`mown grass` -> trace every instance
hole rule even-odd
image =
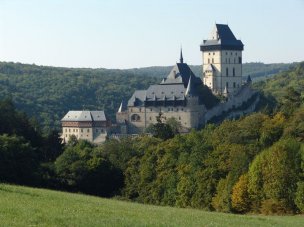
[[[286,226],[304,226],[304,216],[262,216],[240,215],[227,214],[190,209],[185,209],[166,207],[161,207],[100,198],[91,196],[25,187],[0,184],[0,226],[188,226]]]

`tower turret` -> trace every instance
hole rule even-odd
[[[236,39],[234,35],[230,29],[228,25],[220,24],[216,24],[208,40],[204,40],[200,47],[201,52],[202,50],[203,68],[203,75],[202,75],[204,84],[208,86],[214,93],[219,94],[223,94],[226,87],[232,93],[238,90],[242,83],[242,53],[244,46],[241,40]],[[213,73],[210,73],[210,68],[213,68]]]
[[[183,58],[182,49],[181,47],[180,58],[180,63],[183,63]]]

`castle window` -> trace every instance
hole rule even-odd
[[[168,108],[168,111],[170,111],[170,108]]]
[[[228,66],[226,69],[226,76],[228,76]]]
[[[183,111],[185,109],[182,108],[181,110]]]
[[[179,120],[181,120],[181,117],[179,115]]]
[[[240,56],[239,58],[239,64],[243,63],[242,62],[242,58]]]
[[[81,132],[83,132],[83,129],[81,129]]]
[[[237,57],[237,52],[235,54]]]
[[[150,108],[151,113],[152,112],[152,108]]]
[[[102,132],[100,133],[104,133],[104,129],[99,130]]]
[[[228,88],[229,87],[229,83],[227,81],[226,83],[226,87]]]
[[[232,56],[232,51],[231,54]]]
[[[131,121],[136,122],[140,121],[140,116],[137,114],[133,114],[131,117]]]
[[[226,55],[228,55],[228,52],[226,52]]]
[[[90,129],[87,129],[87,132],[90,132]]]
[[[98,129],[96,129],[96,133],[98,133]]]
[[[149,117],[149,120],[152,120],[152,117]]]
[[[179,111],[178,107],[176,110],[177,111]]]
[[[233,76],[235,76],[235,68],[233,68]]]
[[[210,64],[210,59],[208,57],[208,64]]]
[[[214,63],[214,59],[212,57],[212,63]]]
[[[65,132],[67,132],[67,129],[65,129]]]
[[[139,112],[141,112],[141,108],[139,108]]]
[[[234,57],[234,63],[236,63],[236,59]]]
[[[69,132],[71,132],[71,129],[69,129]]]
[[[214,55],[215,55],[214,51],[213,54]]]
[[[236,84],[237,83],[233,82],[233,87],[236,88]]]
[[[209,52],[208,54],[210,55],[212,53]]]

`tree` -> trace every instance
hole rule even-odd
[[[252,205],[252,210],[255,211],[262,209],[264,213],[271,212],[275,212],[276,207],[278,213],[295,211],[294,194],[296,191],[296,185],[299,177],[298,174],[300,171],[300,148],[299,143],[292,139],[287,139],[285,140],[281,140],[268,149],[260,153],[251,164],[248,174],[248,190]]]
[[[158,123],[150,125],[147,131],[153,135],[154,137],[159,138],[165,140],[169,139],[174,137],[174,133],[170,125],[165,123],[164,122],[164,118],[162,112],[159,112],[159,114],[156,118],[157,122]]]
[[[112,165],[108,160],[103,157],[101,152],[95,148],[93,144],[85,140],[80,140],[74,144],[70,144],[59,157],[55,160],[55,168],[57,175],[61,180],[67,189],[75,191],[76,190],[91,194],[105,196],[112,196],[123,186],[123,178],[120,170]]]
[[[166,124],[168,124],[171,128],[174,134],[174,135],[179,134],[179,130],[180,131],[182,126],[180,122],[175,119],[177,118],[172,117],[168,119],[167,118]]]
[[[15,135],[11,136],[5,134],[0,136],[0,182],[9,182],[19,184],[35,184],[36,177],[38,170],[38,156],[35,149],[30,145],[30,143],[23,138]]]
[[[304,213],[304,181],[301,181],[297,183],[297,189],[295,197],[295,203],[300,211],[303,213]]]
[[[238,181],[234,186],[232,190],[231,201],[233,210],[237,211],[235,212],[243,213],[248,212],[250,209],[250,201],[248,193],[248,176],[245,174],[241,176]]]
[[[282,105],[281,108],[282,112],[289,116],[301,105],[302,101],[301,93],[300,93],[293,88],[294,87],[288,87],[285,91],[281,105]]]

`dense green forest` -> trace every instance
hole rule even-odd
[[[108,197],[116,196],[117,198],[151,204],[188,207],[225,212],[245,213],[286,214],[304,213],[304,111],[303,100],[304,62],[270,79],[256,84],[263,94],[265,108],[268,100],[276,104],[274,108],[249,115],[238,120],[227,120],[219,125],[209,125],[198,131],[194,130],[187,135],[165,134],[164,130],[173,130],[160,120],[154,127],[162,133],[155,133],[153,137],[144,136],[132,139],[108,140],[102,145],[96,146],[86,141],[71,139],[68,144],[62,145],[55,131],[47,135],[41,133],[38,123],[17,111],[9,98],[0,102],[0,182],[4,182],[38,186]]]
[[[261,80],[261,79],[269,77],[275,74],[286,70],[296,64],[297,63],[284,63],[266,64],[258,62],[253,62],[251,63],[244,63],[243,66],[243,71],[242,73],[245,77],[249,75],[251,76],[253,80]],[[155,66],[153,67],[138,68],[125,70],[135,75],[139,75],[157,77],[163,78],[164,77],[168,74],[172,68],[172,66]],[[200,65],[190,65],[191,70],[193,71],[196,76],[198,76],[202,75],[202,66]]]
[[[35,117],[40,124],[44,132],[49,132],[54,128],[59,129],[60,125],[60,120],[68,110],[89,109],[105,110],[107,115],[112,121],[115,120],[115,114],[119,106],[122,99],[128,99],[136,89],[145,89],[150,85],[159,82],[161,77],[166,77],[172,67],[154,67],[122,70],[112,69],[80,69],[64,68],[40,66],[16,63],[10,63],[0,62],[0,98],[10,97],[18,109],[23,111],[32,117]],[[288,68],[291,64],[278,64],[246,63],[243,67],[244,76],[250,74],[252,77],[268,75]],[[192,69],[198,77],[201,73],[201,66],[192,66]]]

